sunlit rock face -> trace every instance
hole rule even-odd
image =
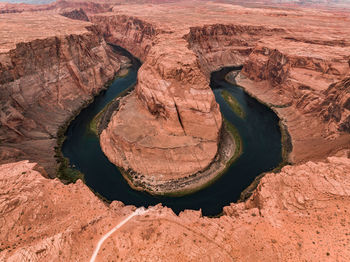
[[[90,23],[72,20],[58,15],[49,15],[41,14],[40,20],[36,14],[7,14],[0,17],[1,32],[0,57],[0,121],[1,125],[0,134],[0,162],[6,162],[16,159],[28,159],[37,161],[46,168],[50,175],[55,175],[55,169],[54,148],[56,144],[56,134],[60,126],[64,124],[72,115],[103,88],[106,82],[114,77],[115,72],[119,70],[121,60],[96,32]],[[61,26],[60,32],[56,31],[58,22]]]

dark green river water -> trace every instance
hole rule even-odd
[[[172,209],[177,213],[185,209],[202,209],[203,215],[216,215],[220,213],[223,207],[238,200],[242,191],[261,173],[275,168],[282,161],[281,150],[281,132],[279,126],[279,120],[276,114],[270,109],[245,93],[240,87],[230,84],[224,80],[224,75],[232,69],[226,68],[217,72],[213,72],[211,78],[211,84],[217,101],[220,105],[221,111],[225,118],[233,124],[239,132],[242,139],[243,153],[222,177],[210,186],[196,193],[186,196],[174,198],[166,197],[157,197],[131,189],[120,173],[117,167],[110,163],[101,150],[98,137],[89,131],[89,125],[94,116],[121,92],[137,82],[137,72],[140,66],[140,62],[132,57],[133,65],[128,75],[123,78],[116,79],[108,89],[95,98],[94,102],[82,111],[69,126],[66,133],[67,137],[62,148],[63,155],[68,158],[71,164],[85,175],[86,184],[93,190],[109,200],[118,200],[127,205],[144,206],[146,207],[160,203]],[[231,93],[240,104],[246,115],[244,119],[237,116],[227,104],[221,95],[223,88]],[[127,52],[123,51],[123,55],[131,56]]]

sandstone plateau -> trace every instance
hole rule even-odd
[[[324,9],[302,8],[296,3],[276,7],[273,1],[248,2],[228,1],[80,1],[59,1],[44,6],[0,4],[0,261],[86,261],[90,259],[101,238],[136,210],[117,201],[105,204],[79,180],[75,184],[65,185],[58,180],[44,177],[56,177],[58,164],[55,158],[55,148],[62,129],[75,114],[92,100],[128,61],[112,49],[108,43],[122,46],[144,62],[138,73],[138,82],[133,92],[123,98],[100,137],[101,147],[111,162],[123,168],[144,175],[151,181],[166,181],[183,178],[206,169],[217,158],[223,126],[220,109],[209,86],[210,73],[225,66],[243,67],[235,80],[245,91],[273,109],[289,132],[292,145],[285,156],[290,163],[279,172],[265,174],[247,201],[226,206],[222,215],[216,218],[202,217],[200,211],[187,210],[176,216],[170,209],[161,206],[149,207],[145,213],[132,217],[104,241],[96,257],[100,261],[350,261],[350,226],[350,181],[350,26],[349,11],[336,9],[326,3]]]

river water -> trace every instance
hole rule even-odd
[[[158,197],[134,190],[129,186],[120,173],[117,167],[110,163],[101,150],[98,137],[89,130],[90,123],[94,116],[99,112],[120,93],[137,82],[137,72],[140,66],[140,62],[125,51],[118,50],[132,59],[133,63],[127,76],[115,80],[108,89],[95,98],[94,102],[84,109],[72,122],[66,132],[66,139],[62,147],[62,152],[69,160],[71,165],[80,171],[85,175],[86,184],[93,190],[109,200],[118,200],[127,205],[144,206],[146,207],[160,203],[172,209],[177,213],[185,209],[202,209],[203,215],[216,215],[221,213],[223,207],[238,200],[242,191],[261,173],[275,168],[282,161],[281,150],[281,132],[279,126],[279,120],[276,114],[270,109],[245,93],[241,88],[225,81],[224,76],[230,69],[226,68],[220,71],[211,73],[211,86],[225,118],[233,124],[239,132],[242,139],[243,151],[241,155],[231,166],[225,174],[209,187],[193,194],[181,197]],[[236,99],[245,113],[245,118],[241,118],[234,113],[222,97],[221,92],[224,89],[231,93]]]

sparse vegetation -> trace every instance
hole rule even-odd
[[[225,169],[224,172],[225,172],[230,165],[240,156],[243,151],[243,149],[242,140],[238,131],[235,127],[235,126],[230,123],[225,117],[224,119],[224,123],[227,129],[233,137],[233,138],[235,142],[235,151],[232,157],[227,164]]]
[[[90,123],[89,128],[89,130],[93,133],[98,136],[99,134],[99,126],[101,122],[101,120],[104,116],[104,114],[108,111],[109,107],[116,103],[116,99],[124,96],[128,94],[134,87],[134,85],[132,85],[123,91],[118,95],[110,102],[94,117]]]
[[[270,172],[279,173],[283,167],[289,164],[291,164],[289,161],[289,155],[292,150],[293,146],[292,145],[291,137],[287,130],[286,126],[280,120],[279,124],[281,132],[281,140],[282,150],[281,155],[282,153],[282,162],[275,168]]]
[[[101,119],[103,115],[106,111],[108,108],[110,104],[114,102],[114,100],[113,100],[105,106],[92,120],[90,123],[89,128],[90,131],[96,135],[98,135],[98,126]]]
[[[63,158],[63,159],[60,164],[58,171],[58,176],[63,182],[68,183],[74,183],[79,179],[83,180],[84,182],[84,175],[79,171],[70,167],[69,166],[69,161],[67,158]]]
[[[65,140],[65,136],[64,134],[66,129],[70,122],[69,120],[65,125],[61,126],[57,133],[57,145],[55,148],[55,155],[57,163],[59,164],[57,172],[57,176],[64,184],[74,183],[79,179],[85,181],[84,176],[81,172],[75,169],[74,169],[69,166],[69,160],[63,156],[61,149],[64,141]]]
[[[227,103],[235,113],[235,114],[241,118],[245,118],[245,113],[241,106],[237,100],[230,92],[226,90],[222,90],[221,93],[222,96]]]

